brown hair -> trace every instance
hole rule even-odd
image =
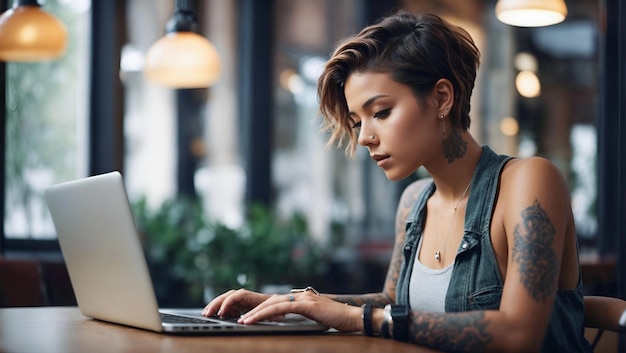
[[[320,112],[323,117],[323,130],[331,133],[328,144],[336,143],[340,148],[347,140],[346,153],[351,156],[356,148],[357,136],[348,113],[348,109],[344,93],[344,84],[351,73],[368,71],[389,73],[394,80],[410,87],[417,98],[422,98],[433,89],[435,83],[442,78],[448,79],[454,87],[454,103],[450,116],[452,125],[467,130],[470,124],[470,99],[474,84],[479,63],[479,51],[469,34],[463,29],[453,25],[433,14],[424,14],[418,17],[409,12],[401,10],[365,28],[356,35],[345,39],[336,49],[327,63],[318,81],[317,91],[320,102]]]

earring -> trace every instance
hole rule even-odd
[[[444,140],[446,136],[445,133],[445,122],[444,115],[445,114],[441,113],[441,118],[440,118],[442,130],[442,137]]]

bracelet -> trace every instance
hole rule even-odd
[[[362,317],[363,322],[364,334],[367,336],[373,336],[372,323],[372,306],[369,304],[363,304],[362,306],[363,310]]]
[[[298,289],[291,289],[290,293],[297,293],[310,291],[316,295],[320,296],[321,295],[316,289],[311,286],[307,286],[306,288]]]

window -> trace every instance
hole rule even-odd
[[[86,176],[88,161],[88,97],[90,22],[90,0],[47,0],[42,9],[53,14],[66,25],[68,32],[68,45],[65,53],[59,60],[31,63],[6,63],[6,140],[5,145],[4,234],[6,239],[50,239],[56,236],[42,192],[47,185]]]

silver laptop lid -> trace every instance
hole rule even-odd
[[[53,219],[61,249],[64,257],[80,311],[86,316],[98,319],[156,331],[162,330],[157,301],[141,244],[120,173],[112,172],[104,174],[50,186],[45,192],[45,197]]]

